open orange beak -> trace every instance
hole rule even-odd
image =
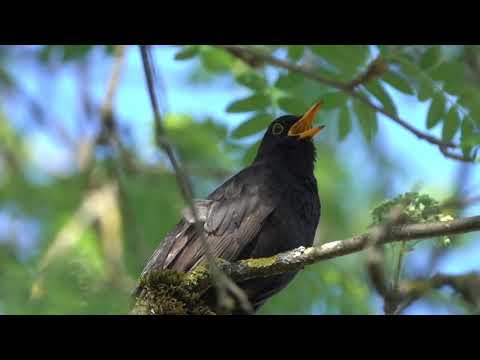
[[[318,127],[311,127],[319,110],[322,104],[321,102],[318,102],[310,108],[290,129],[287,136],[294,136],[300,139],[311,139],[317,134],[325,128],[325,124]]]

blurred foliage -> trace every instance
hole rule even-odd
[[[114,134],[123,146],[123,153],[108,141],[98,142],[95,137],[103,131],[98,124],[87,131],[71,135],[75,141],[70,151],[71,168],[59,173],[39,168],[33,162],[35,152],[28,135],[38,132],[55,143],[61,123],[40,119],[38,111],[26,112],[36,126],[29,127],[6,112],[7,104],[16,105],[25,94],[12,64],[19,59],[28,60],[39,68],[52,69],[74,68],[79,70],[114,61],[114,45],[49,45],[32,47],[0,46],[0,93],[6,99],[0,106],[0,312],[16,314],[120,314],[128,311],[130,291],[145,263],[163,237],[175,224],[184,205],[173,174],[164,155],[153,150],[156,158],[146,160],[138,147],[134,147],[122,133]],[[316,144],[319,157],[315,172],[322,201],[322,216],[316,239],[317,244],[343,238],[365,231],[370,220],[368,210],[387,196],[388,177],[369,184],[360,184],[338,154],[337,145],[358,136],[355,130],[359,129],[373,166],[379,172],[394,174],[395,166],[385,156],[378,138],[380,121],[375,111],[344,93],[292,72],[272,67],[255,58],[206,45],[178,46],[174,58],[189,70],[188,85],[203,86],[215,86],[220,78],[248,93],[244,96],[232,99],[225,112],[244,118],[235,126],[211,117],[197,118],[190,114],[169,113],[164,119],[170,139],[193,181],[196,196],[203,197],[253,159],[264,130],[275,116],[285,113],[301,114],[315,101],[324,100],[322,119],[334,137]],[[473,155],[480,142],[480,48],[476,46],[373,46],[283,45],[279,46],[256,46],[252,48],[305,67],[331,80],[347,82],[360,78],[376,58],[383,70],[357,87],[360,92],[392,114],[399,114],[398,94],[430,104],[424,130],[439,130],[443,139],[460,141],[463,153]],[[306,313],[359,314],[376,312],[364,268],[363,253],[316,264],[301,272],[287,288],[269,301],[262,310],[262,314],[301,314]],[[415,200],[409,213],[413,220],[426,220],[439,215],[436,202],[427,195],[414,194]],[[85,105],[85,118],[73,116],[79,128],[98,120],[91,110],[97,107]],[[373,212],[374,222],[380,221],[387,209],[401,198],[385,202]],[[89,87],[79,82],[79,98],[87,104]],[[121,119],[113,117],[129,130],[135,128],[137,119]],[[92,148],[92,161],[86,161],[83,152]],[[143,79],[142,70],[138,67],[136,77]],[[28,252],[20,244],[21,240],[27,242]],[[152,129],[149,147],[154,149]],[[19,231],[13,223],[21,223]],[[70,115],[82,110],[72,109]]]

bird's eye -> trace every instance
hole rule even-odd
[[[283,132],[284,128],[280,123],[275,123],[272,129],[272,133],[275,135],[279,135]]]

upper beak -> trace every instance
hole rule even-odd
[[[319,111],[322,104],[321,102],[317,102],[291,127],[288,133],[288,136],[295,136],[299,138],[297,139],[302,139],[306,138],[311,139],[322,130],[325,128],[325,124],[318,127],[311,127],[314,121],[317,113]]]

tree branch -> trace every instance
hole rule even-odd
[[[443,155],[448,158],[469,163],[474,162],[478,152],[478,149],[474,150],[474,155],[473,153],[472,157],[456,154],[449,151],[447,147],[442,146],[438,146]]]
[[[343,82],[327,78],[307,68],[289,62],[247,47],[235,45],[216,45],[226,50],[233,55],[242,58],[237,54],[242,53],[247,55],[251,58],[255,58],[259,61],[297,73],[322,84],[337,89],[346,93],[352,97],[362,102],[374,110],[384,115],[397,124],[413,134],[420,139],[424,140],[432,144],[437,145],[444,156],[457,160],[469,162],[475,161],[473,158],[458,155],[448,151],[449,148],[454,149],[458,149],[459,145],[452,142],[445,142],[438,138],[423,132],[413,126],[408,122],[397,115],[371,102],[369,98],[355,89],[355,87],[359,81],[358,79],[348,83]]]
[[[267,258],[247,259],[232,263],[222,260],[217,261],[219,269],[236,282],[262,277],[267,277],[300,270],[309,265],[322,261],[362,251],[373,244],[375,234],[367,233],[342,240],[329,242],[321,245],[307,248],[301,247]],[[394,226],[382,237],[377,245],[417,239],[425,239],[448,235],[461,234],[480,230],[480,216],[476,216],[442,222],[420,223]],[[187,274],[182,278],[183,290],[192,293],[202,294],[212,285],[208,270],[200,269]],[[158,309],[157,299],[153,296],[146,301],[142,298],[131,312],[137,314],[149,314],[153,312],[152,308]],[[147,274],[147,279],[141,279],[141,282],[152,288],[157,287],[164,274],[160,272]]]
[[[463,198],[455,196],[445,201],[442,205],[443,208],[462,208],[474,205],[480,202],[480,195],[474,195],[476,196],[465,197]]]
[[[227,272],[234,280],[245,280],[258,277],[267,277],[301,269],[305,266],[321,261],[338,257],[358,252],[364,250],[372,241],[372,235],[368,233],[349,238],[344,240],[329,242],[322,245],[306,248],[301,247],[269,258],[255,259],[246,260],[231,264],[228,266],[222,266],[223,270],[230,268]],[[421,223],[398,226],[392,228],[385,237],[384,236],[378,244],[383,244],[401,241],[419,239],[425,239],[434,237],[466,233],[476,231],[480,231],[480,216],[474,216],[465,218],[442,222]]]
[[[397,313],[403,310],[414,302],[418,300],[432,290],[441,288],[447,286],[451,287],[454,291],[460,295],[467,304],[477,311],[480,310],[480,273],[474,272],[457,275],[441,274],[437,274],[429,279],[419,279],[402,281],[399,286],[399,297],[403,303],[396,312]]]

